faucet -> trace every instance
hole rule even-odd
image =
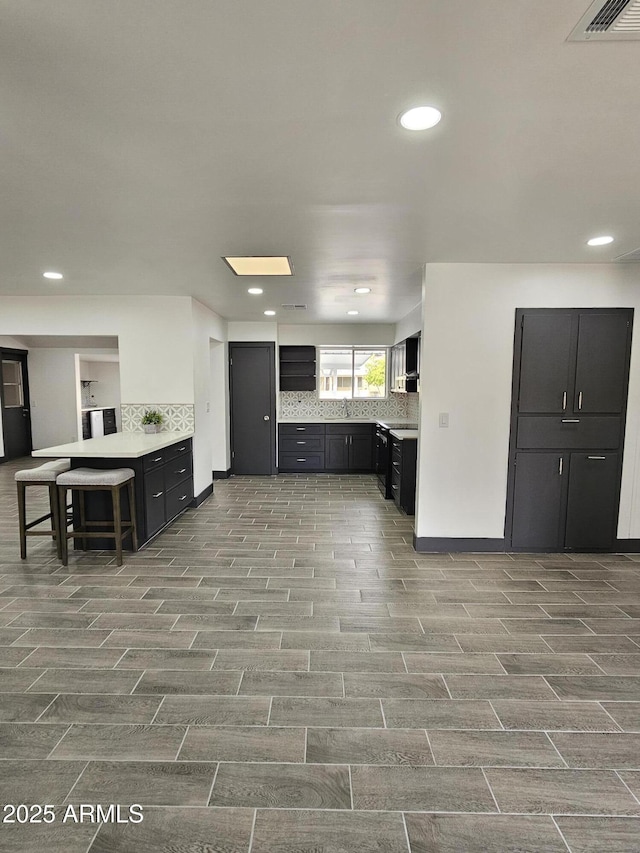
[[[342,406],[345,417],[348,418],[350,417],[350,413],[348,408],[347,399],[343,398],[342,402]]]

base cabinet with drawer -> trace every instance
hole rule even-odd
[[[373,471],[374,424],[281,423],[279,427],[279,442],[278,465],[279,471],[283,473],[325,472],[340,473],[367,473]]]
[[[409,515],[415,515],[416,470],[417,462],[417,438],[408,438],[400,439],[391,435],[392,448],[391,453],[391,489],[392,497],[397,507]]]

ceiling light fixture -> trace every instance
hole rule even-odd
[[[358,287],[353,290],[357,294],[367,294],[371,292],[371,288],[367,287]]]
[[[408,110],[399,116],[399,121],[402,127],[408,130],[424,130],[432,128],[439,123],[442,117],[442,113],[437,108],[430,106],[420,106]]]
[[[592,246],[600,246],[609,244],[614,242],[614,237],[609,235],[605,235],[592,238],[587,241],[587,245]]]
[[[248,289],[248,293],[252,295],[259,295],[263,293],[263,289],[258,287],[252,287]]]
[[[289,276],[293,275],[293,269],[289,257],[285,256],[226,256],[222,258],[234,273],[239,276]]]
[[[276,311],[274,310],[265,310],[264,313],[264,315],[268,316],[272,316],[276,315]]]
[[[358,315],[359,313],[359,311],[355,310],[351,310],[347,311],[348,316],[349,315]]]
[[[58,280],[63,279],[63,275],[60,273],[52,271],[48,271],[43,273],[43,277],[53,280]]]

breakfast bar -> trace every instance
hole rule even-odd
[[[134,488],[138,531],[138,544],[141,548],[193,503],[193,483],[192,432],[167,431],[154,434],[135,432],[124,432],[33,451],[33,457],[66,458],[71,459],[71,469],[80,468],[104,469],[129,468],[135,472]],[[87,493],[86,514],[87,522],[111,518],[112,512],[108,494],[100,491]],[[96,539],[88,540],[89,547],[95,550],[111,548],[108,540]],[[74,499],[74,526],[78,518],[78,505]],[[130,511],[126,499],[122,508],[125,515]]]

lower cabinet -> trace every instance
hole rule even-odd
[[[142,457],[143,472],[143,499],[146,539],[154,535],[188,506],[193,498],[193,470],[191,442],[190,440]]]
[[[393,499],[397,507],[410,515],[415,515],[415,502],[417,455],[417,439],[399,439],[392,436],[391,465],[391,491]]]
[[[278,469],[284,473],[320,472],[349,473],[367,473],[374,471],[374,424],[327,424],[323,423],[309,424],[304,423],[294,424],[279,424],[279,452]]]
[[[618,453],[596,452],[517,452],[516,459],[511,547],[523,549],[558,550],[566,549],[597,550],[611,549],[615,543],[619,495],[620,471],[620,457]]]

